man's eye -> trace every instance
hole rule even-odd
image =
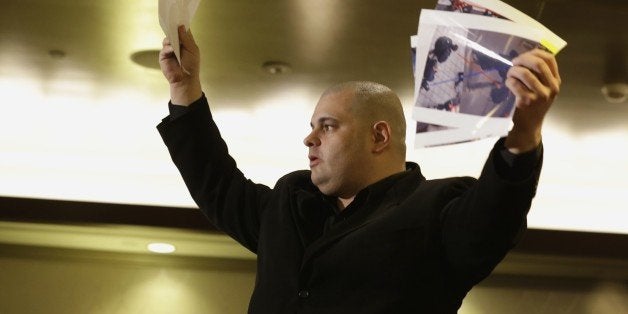
[[[323,129],[326,131],[328,131],[332,129],[334,127],[331,125],[325,124],[327,125],[323,125]]]

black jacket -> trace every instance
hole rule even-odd
[[[204,96],[179,117],[164,119],[158,129],[195,202],[212,223],[257,255],[257,277],[249,308],[249,313],[396,313],[455,313],[471,287],[486,277],[513,246],[526,226],[526,216],[535,192],[541,165],[541,147],[529,157],[523,177],[506,179],[511,170],[500,155],[501,139],[491,152],[478,180],[467,176],[426,181],[416,164],[408,163],[409,170],[386,179],[389,184],[370,194],[363,206],[345,220],[339,222],[323,234],[324,221],[334,214],[325,198],[311,182],[309,171],[297,171],[280,178],[273,189],[250,181],[238,170],[212,118]]]

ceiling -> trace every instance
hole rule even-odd
[[[0,15],[0,85],[2,121],[0,125],[0,196],[7,197],[163,206],[176,211],[194,206],[154,127],[167,114],[168,86],[159,70],[140,66],[130,58],[136,52],[159,49],[164,36],[158,21],[156,0],[121,1],[23,0],[4,3]],[[268,1],[202,0],[190,26],[202,53],[202,82],[216,119],[239,166],[252,180],[271,185],[285,172],[307,167],[307,153],[301,139],[308,133],[310,115],[321,92],[330,85],[345,80],[373,80],[387,85],[400,94],[410,127],[414,84],[411,65],[410,36],[416,34],[420,9],[433,9],[437,0],[423,1],[343,0],[284,0]],[[628,199],[624,196],[628,189],[628,102],[608,103],[599,91],[605,82],[626,81],[628,70],[628,3],[624,0],[564,0],[530,1],[505,1],[544,24],[569,43],[557,56],[563,83],[560,94],[548,116],[544,131],[545,159],[539,190],[529,217],[530,228],[628,234]],[[419,162],[427,178],[478,174],[494,139],[428,149],[413,149],[413,127],[408,128],[408,159]],[[290,64],[289,72],[273,76],[261,66],[270,60]],[[141,62],[157,64],[149,52]]]

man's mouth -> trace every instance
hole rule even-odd
[[[320,163],[320,159],[318,157],[311,155],[308,156],[308,157],[310,161],[310,167],[313,167]]]

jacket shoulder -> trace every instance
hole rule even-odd
[[[317,189],[315,185],[311,181],[311,170],[298,170],[289,173],[281,177],[276,183],[275,188],[292,187],[296,187],[310,189]]]
[[[433,184],[439,186],[454,186],[461,185],[463,186],[470,185],[476,182],[477,180],[476,178],[468,176],[459,176],[455,177],[451,177],[434,179],[431,179],[424,181],[428,184]]]
[[[426,180],[423,184],[423,188],[433,189],[440,192],[438,195],[443,196],[450,198],[456,197],[468,190],[477,182],[476,178],[468,176],[460,176],[456,177],[451,177],[435,179]]]

